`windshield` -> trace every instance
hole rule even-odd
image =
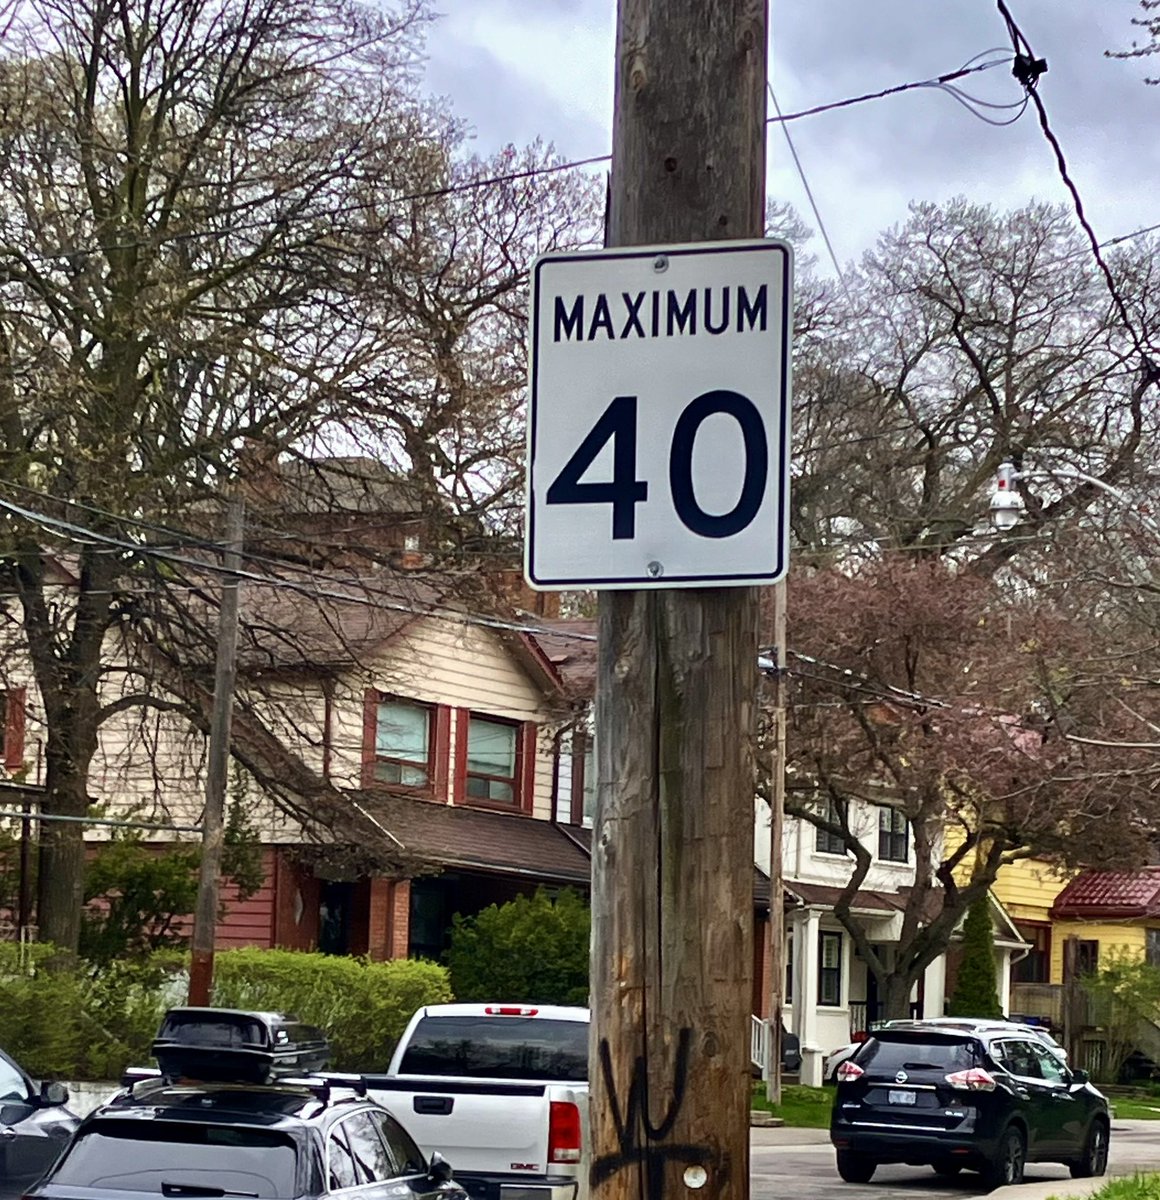
[[[865,1071],[886,1072],[931,1070],[948,1073],[966,1069],[975,1065],[974,1041],[936,1038],[917,1040],[880,1040],[872,1037],[856,1057],[856,1061]]]
[[[0,1102],[7,1101],[27,1101],[29,1097],[28,1089],[24,1079],[18,1069],[4,1058],[0,1056]]]
[[[581,1082],[587,1079],[588,1022],[532,1017],[527,1018],[507,1017],[491,1019],[467,1016],[424,1017],[416,1027],[398,1068],[401,1074],[457,1076],[513,1080]]]
[[[52,1175],[52,1184],[168,1194],[219,1194],[237,1193],[265,1200],[297,1196],[297,1152],[292,1139],[270,1130],[137,1120],[104,1122],[79,1136]]]

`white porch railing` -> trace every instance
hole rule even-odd
[[[763,1079],[767,1078],[769,1055],[770,1029],[769,1023],[761,1018],[754,1015],[751,1019],[751,1061],[753,1065],[761,1070]]]

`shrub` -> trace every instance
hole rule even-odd
[[[432,962],[408,960],[376,962],[365,959],[283,950],[238,949],[219,953],[215,960],[214,1003],[223,1006],[291,1012],[304,1021],[321,1027],[331,1041],[334,1067],[347,1070],[384,1070],[396,1043],[413,1012],[424,1004],[444,1002],[452,998],[446,969]]]
[[[0,943],[0,1010],[4,1015],[0,1036],[3,1046],[34,1078],[103,1079],[117,1078],[127,1065],[148,1065],[150,1045],[166,1007],[172,1003],[172,973],[181,963],[171,957],[142,964],[114,963],[93,974],[80,963],[52,964],[56,951],[49,945],[21,946]]]
[[[996,981],[996,968],[989,898],[985,892],[969,908],[963,928],[963,953],[954,990],[948,1005],[948,1015],[977,1018],[1002,1018],[1004,1014],[998,996]]]
[[[532,898],[522,896],[502,906],[491,905],[471,919],[455,916],[447,958],[453,990],[458,999],[467,1001],[502,1000],[568,1004],[587,1004],[589,976],[590,911],[584,900],[569,888],[553,898],[540,888]]]

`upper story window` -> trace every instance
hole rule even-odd
[[[843,855],[847,854],[848,849],[844,838],[839,834],[820,828],[816,828],[815,850],[820,853]],[[840,815],[834,800],[829,800],[823,811],[823,816],[826,821],[836,825],[841,825]]]
[[[425,790],[431,789],[433,777],[435,710],[429,705],[397,699],[379,699],[375,713],[374,756],[372,776],[374,781]]]
[[[513,723],[473,715],[468,719],[465,784],[464,791],[468,799],[507,805],[519,804],[519,726]]]
[[[899,809],[888,807],[879,807],[879,860],[904,863],[908,861],[909,830],[906,816]]]
[[[595,815],[597,782],[595,758],[595,741],[590,731],[576,728],[571,735],[570,757],[571,765],[571,801],[569,817],[571,823],[588,827],[593,827]]]

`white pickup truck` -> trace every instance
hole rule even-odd
[[[452,1164],[456,1179],[475,1200],[585,1200],[587,1189],[588,1085],[587,1080],[589,1010],[578,1007],[495,1003],[431,1005],[416,1011],[400,1040],[385,1075],[365,1074],[370,1094],[396,1115],[426,1154],[438,1151]]]

